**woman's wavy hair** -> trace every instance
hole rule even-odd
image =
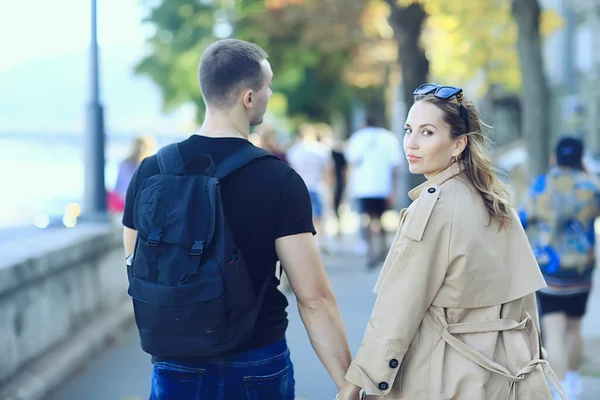
[[[486,144],[488,140],[482,129],[483,124],[473,103],[464,97],[460,101],[455,97],[448,99],[440,99],[431,94],[426,95],[415,95],[414,101],[426,101],[438,107],[444,114],[443,119],[450,127],[450,135],[455,140],[464,134],[468,137],[467,144],[459,159],[463,161],[466,173],[468,177],[482,196],[485,206],[491,217],[498,221],[501,228],[505,228],[512,220],[510,213],[510,195],[508,189],[497,177],[497,170],[486,153]],[[460,115],[460,104],[465,107],[468,113],[470,132],[467,132],[467,124]]]

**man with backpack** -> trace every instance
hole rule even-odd
[[[134,174],[128,189],[123,220],[129,285],[142,347],[154,359],[151,400],[227,399],[294,400],[293,367],[285,338],[288,300],[277,288],[276,263],[280,260],[297,298],[299,311],[315,351],[339,388],[343,385],[345,372],[352,360],[339,310],[316,246],[309,193],[303,181],[293,169],[269,153],[252,145],[248,140],[250,127],[262,123],[270,96],[273,76],[265,51],[256,45],[236,39],[225,39],[211,44],[203,54],[199,69],[200,86],[206,105],[206,117],[198,133],[179,143],[166,146],[155,155],[145,159]]]

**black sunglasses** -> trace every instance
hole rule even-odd
[[[463,93],[462,88],[451,86],[441,86],[431,83],[426,83],[419,86],[413,93],[413,95],[427,95],[433,93],[435,97],[440,99],[447,100],[455,96],[456,96],[459,103],[459,115],[466,125],[466,132],[469,133],[470,131],[470,125],[468,113],[467,109],[462,105]]]

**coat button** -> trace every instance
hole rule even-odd
[[[389,361],[389,367],[393,369],[397,368],[399,364],[398,361],[399,360],[393,359]]]
[[[384,391],[386,391],[389,387],[388,383],[386,382],[380,382],[378,385],[379,390]]]
[[[430,188],[428,189],[428,193],[432,194],[436,192],[436,189],[432,187],[433,188]]]

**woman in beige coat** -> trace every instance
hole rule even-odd
[[[340,394],[339,399],[355,399],[359,390],[363,389],[367,399],[458,400],[544,400],[553,398],[547,380],[560,386],[542,353],[535,294],[545,283],[517,215],[510,205],[508,191],[496,177],[491,163],[484,153],[484,139],[479,118],[473,104],[464,100],[461,88],[425,84],[415,91],[415,103],[410,110],[405,126],[404,147],[411,173],[425,175],[428,181],[408,193],[414,203],[401,212],[401,223],[375,288],[377,299],[360,348],[346,375],[346,384]]]

